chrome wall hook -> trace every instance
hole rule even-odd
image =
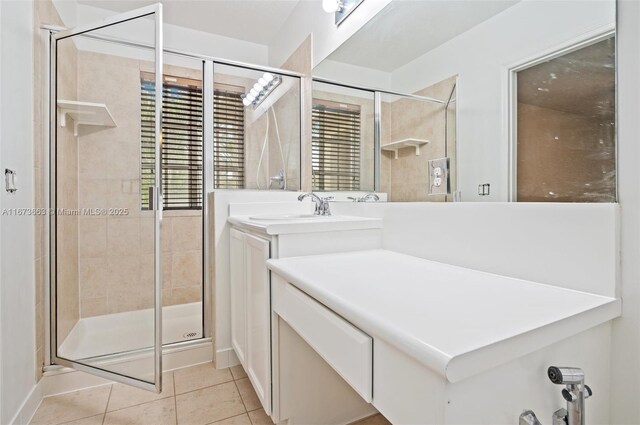
[[[16,184],[17,182],[17,176],[15,171],[10,169],[5,169],[5,181],[6,191],[10,193],[15,193],[17,190]]]

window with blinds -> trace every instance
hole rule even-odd
[[[361,118],[360,106],[354,105],[347,105],[314,99],[312,111],[312,182],[313,190],[325,191],[336,190],[360,190],[360,148],[361,138],[360,134]]]
[[[202,85],[200,81],[166,76],[163,87],[162,157],[161,161],[164,210],[201,209],[203,184]],[[244,183],[244,110],[239,93],[223,88],[214,90],[214,168],[215,172],[214,183],[216,188],[242,188]],[[149,188],[154,185],[155,171],[155,139],[154,134],[155,82],[154,75],[149,73],[141,73],[141,201],[142,209],[149,209]]]

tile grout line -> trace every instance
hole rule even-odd
[[[209,425],[232,418],[238,416],[246,414],[248,418],[248,411],[245,404],[239,389],[230,368],[225,368],[220,371],[228,370],[230,375],[232,379],[226,381],[211,385],[206,386],[192,390],[177,394],[176,385],[176,378],[174,372],[174,395],[176,402],[176,422],[177,420],[177,397],[179,396],[215,387],[226,384],[233,383],[237,391],[243,406],[244,412],[239,414],[219,419],[215,421],[206,423],[205,425]]]
[[[119,409],[108,410],[108,402],[107,405],[107,410],[105,411],[105,415],[108,413],[118,412],[119,411],[143,405],[148,404],[167,399],[167,398],[176,397],[175,390],[175,380],[173,383],[174,394],[173,396],[169,395],[155,399],[150,400],[139,403],[118,408]],[[112,388],[109,397],[109,402],[110,400],[111,394],[113,387],[116,384],[111,384]],[[145,389],[140,391],[146,391]],[[86,419],[85,417],[81,419]],[[62,423],[58,425],[63,425]],[[173,371],[170,372],[173,373]],[[164,372],[167,373],[169,372]]]
[[[243,398],[236,381],[234,380],[233,382],[236,389],[243,405],[245,412],[243,413],[247,413],[247,417],[248,415],[248,411],[245,403]]]
[[[165,399],[173,397],[169,395],[167,396],[156,399],[154,399],[131,405],[124,406],[117,409],[109,410],[105,413],[111,413],[116,412],[127,409],[140,406],[143,405],[153,403],[158,401],[167,400]]]
[[[173,397],[175,398],[176,412],[177,415],[177,396],[191,393],[229,383],[235,381],[231,380],[211,385],[188,391],[178,394],[176,393],[175,380],[175,375],[174,377],[174,381],[173,385],[174,389],[174,395],[172,396],[168,395],[154,400],[151,400],[140,403],[135,404],[108,411],[105,413],[110,413],[127,409],[143,405],[148,404],[162,400],[166,400],[168,398]],[[85,417],[80,419],[86,419]],[[62,423],[57,425],[63,425]]]
[[[172,373],[173,393],[174,402],[175,416],[175,421],[176,425],[178,425],[178,417],[177,400],[177,396],[175,380],[175,374],[172,370],[171,375]]]
[[[257,408],[250,410],[247,408],[245,402],[244,404],[244,399],[241,392],[240,391],[238,386],[237,385],[237,380],[234,380],[237,389],[244,406],[245,406],[245,410],[247,413],[257,411],[255,410],[260,410],[262,407],[261,403]],[[248,376],[238,379],[241,380],[247,379],[251,386],[252,386],[251,382],[248,377]],[[251,387],[252,389],[254,388],[252,387]]]
[[[187,391],[178,394],[174,394],[177,396],[178,395],[182,395],[198,391],[208,388],[209,388],[225,384],[232,382],[236,382],[232,379],[230,380],[211,385],[203,386],[203,387]]]
[[[104,413],[103,411],[102,425],[104,425],[106,418],[108,407],[113,390],[113,388],[114,384],[111,384],[109,394],[106,405],[105,406]]]
[[[244,401],[242,394],[239,389],[237,382],[238,380],[242,380],[247,379],[248,381],[248,376],[245,376],[236,380],[235,377],[233,381],[239,394],[241,400],[245,409],[245,413],[246,413],[250,423],[253,425],[253,422],[249,413],[252,412],[259,410],[262,407],[260,406],[257,408],[252,410],[248,410]],[[233,373],[231,373],[231,374],[233,378]],[[230,367],[229,370],[231,371]]]
[[[226,384],[233,382],[244,408],[244,412],[240,414],[221,419],[215,422],[225,420],[236,416],[240,416],[246,413],[250,420],[248,413],[260,409],[260,407],[252,410],[248,410],[233,374],[229,368],[227,368],[232,379],[212,385],[206,386],[179,394],[177,394],[176,388],[175,373],[173,377],[173,386],[174,392],[173,396],[174,400],[174,405],[176,412],[176,425],[178,425],[177,408],[177,396],[187,394],[206,389]],[[102,425],[104,425],[106,418],[106,414],[139,406],[159,401],[171,397],[171,396],[164,397],[157,399],[135,404],[110,411],[108,409],[110,399],[112,395],[114,385],[113,382],[110,386],[109,394],[103,414]],[[96,415],[90,415],[90,416],[74,419],[70,421],[57,424],[62,425],[79,420],[86,419],[93,416],[98,416]],[[247,375],[239,378],[238,380],[248,379]],[[90,390],[93,388],[89,388],[76,391],[81,391]],[[214,422],[212,422],[207,424],[213,424]],[[175,371],[171,371],[172,374]]]
[[[241,400],[244,407],[244,412],[247,416],[249,418],[249,422],[253,425],[253,421],[251,419],[251,415],[248,414],[251,412],[256,412],[254,411],[259,410],[263,407],[261,406],[256,408],[252,410],[247,409],[247,405],[245,404],[244,399],[241,392],[240,391],[240,387],[238,387],[238,381],[245,379],[249,380],[249,376],[244,376],[241,378],[236,379],[234,376],[233,381],[235,385]],[[233,378],[233,373],[229,367],[229,373],[230,371]],[[241,415],[236,415],[236,416],[240,416]],[[232,418],[235,417],[235,416],[232,416]]]
[[[88,391],[101,387],[99,386],[94,387],[71,391],[65,393],[57,394],[45,397],[42,399],[49,398],[54,398],[58,396],[79,392]],[[68,424],[73,422],[90,418],[99,415],[98,413],[91,415],[82,417],[62,422],[58,422],[52,425],[63,425]],[[40,408],[42,401],[38,408],[34,414],[34,418],[37,412]],[[107,402],[107,406],[111,393],[111,387],[110,389],[109,396]],[[106,406],[105,408],[105,412],[103,412],[103,416],[106,412]],[[111,386],[114,384],[108,384]],[[104,421],[104,416],[103,417],[103,423]],[[32,423],[30,421],[29,425]],[[33,421],[33,418],[30,420]]]
[[[248,416],[247,412],[246,412],[223,418],[217,420],[213,422],[209,422],[203,425],[212,425],[229,419],[238,417],[243,415],[247,415],[248,418]]]

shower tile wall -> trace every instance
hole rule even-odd
[[[79,138],[79,208],[128,208],[130,214],[122,216],[81,216],[79,222],[79,257],[80,317],[86,317],[149,308],[153,307],[153,222],[153,212],[140,210],[140,71],[149,71],[151,67],[147,62],[90,52],[80,51],[78,68],[79,86],[78,95],[83,101],[106,103],[118,127],[94,130],[84,129]],[[164,305],[201,301],[202,242],[201,237],[201,211],[165,211],[162,231],[163,293]],[[195,71],[167,66],[164,72],[193,79]],[[201,78],[198,70],[196,78]]]
[[[398,159],[394,159],[393,152],[383,151],[381,161],[381,191],[387,193],[390,201],[414,202],[421,201],[442,202],[448,199],[443,195],[428,195],[428,160],[445,156],[446,137],[445,124],[445,105],[422,101],[407,99],[400,99],[393,102],[382,102],[381,109],[381,116],[382,128],[381,141],[382,145],[407,138],[428,139],[429,143],[421,148],[421,156],[416,156],[414,148],[405,148],[398,151]],[[444,100],[448,99],[457,78],[452,77],[416,92],[415,94]],[[449,150],[448,154],[451,159],[451,165],[455,166],[455,152]],[[454,176],[456,171],[452,169]]]

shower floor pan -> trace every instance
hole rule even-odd
[[[153,346],[154,335],[153,316],[153,309],[146,309],[120,313],[83,318],[78,321],[60,347],[57,356],[72,360],[78,360],[147,349]],[[192,303],[163,307],[163,344],[169,344],[202,338],[202,302]]]

